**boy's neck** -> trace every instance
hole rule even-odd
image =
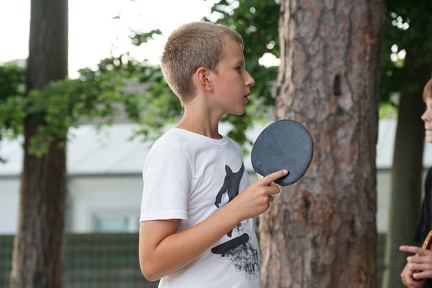
[[[223,137],[219,134],[218,127],[219,121],[209,119],[212,117],[189,117],[185,114],[176,126],[176,128],[184,129],[185,130],[205,136],[211,138],[216,139],[220,139]]]

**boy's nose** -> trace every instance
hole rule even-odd
[[[255,85],[255,81],[253,77],[248,73],[248,78],[246,82],[247,86],[253,86]]]
[[[421,115],[421,119],[424,121],[431,121],[432,117],[432,113],[431,109],[428,109]]]

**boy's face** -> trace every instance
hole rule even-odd
[[[219,110],[220,113],[225,114],[235,114],[240,115],[244,113],[246,104],[248,101],[248,97],[250,94],[250,87],[254,85],[255,81],[245,68],[243,52],[240,44],[233,40],[229,40],[225,44],[223,57],[221,59],[218,65],[218,73],[212,73],[210,81],[211,81],[214,91],[213,108]]]
[[[425,136],[426,140],[428,143],[432,143],[432,99],[428,98],[427,98],[425,103],[426,105],[426,109],[424,113],[422,114],[421,119],[424,121],[425,125]]]

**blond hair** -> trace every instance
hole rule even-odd
[[[217,73],[217,67],[219,62],[223,55],[223,49],[227,40],[234,40],[243,46],[243,41],[241,37],[238,33],[226,26],[200,21],[202,22],[193,22],[185,24],[176,29],[169,37],[165,46],[161,61],[161,68],[165,79],[173,92],[179,97],[182,102],[192,99],[195,93],[195,88],[192,81],[192,76],[199,67],[204,67]]]
[[[432,100],[432,79],[430,79],[426,84],[424,87],[423,94],[423,99],[426,103],[426,100]]]

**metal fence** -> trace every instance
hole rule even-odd
[[[139,267],[138,252],[138,234],[66,234],[65,255],[65,263],[64,288],[146,288],[157,287],[158,282],[147,282],[142,275]],[[9,276],[11,268],[11,260],[13,241],[13,236],[0,236],[0,287],[4,288],[8,287]]]
[[[65,257],[65,288],[148,288],[157,287],[158,282],[148,282],[142,275],[139,267],[138,252],[138,234],[66,234]],[[0,288],[7,288],[11,266],[11,260],[13,240],[13,236],[0,236]],[[381,283],[382,274],[385,269],[384,256],[385,235],[379,233],[377,247],[378,283]]]

